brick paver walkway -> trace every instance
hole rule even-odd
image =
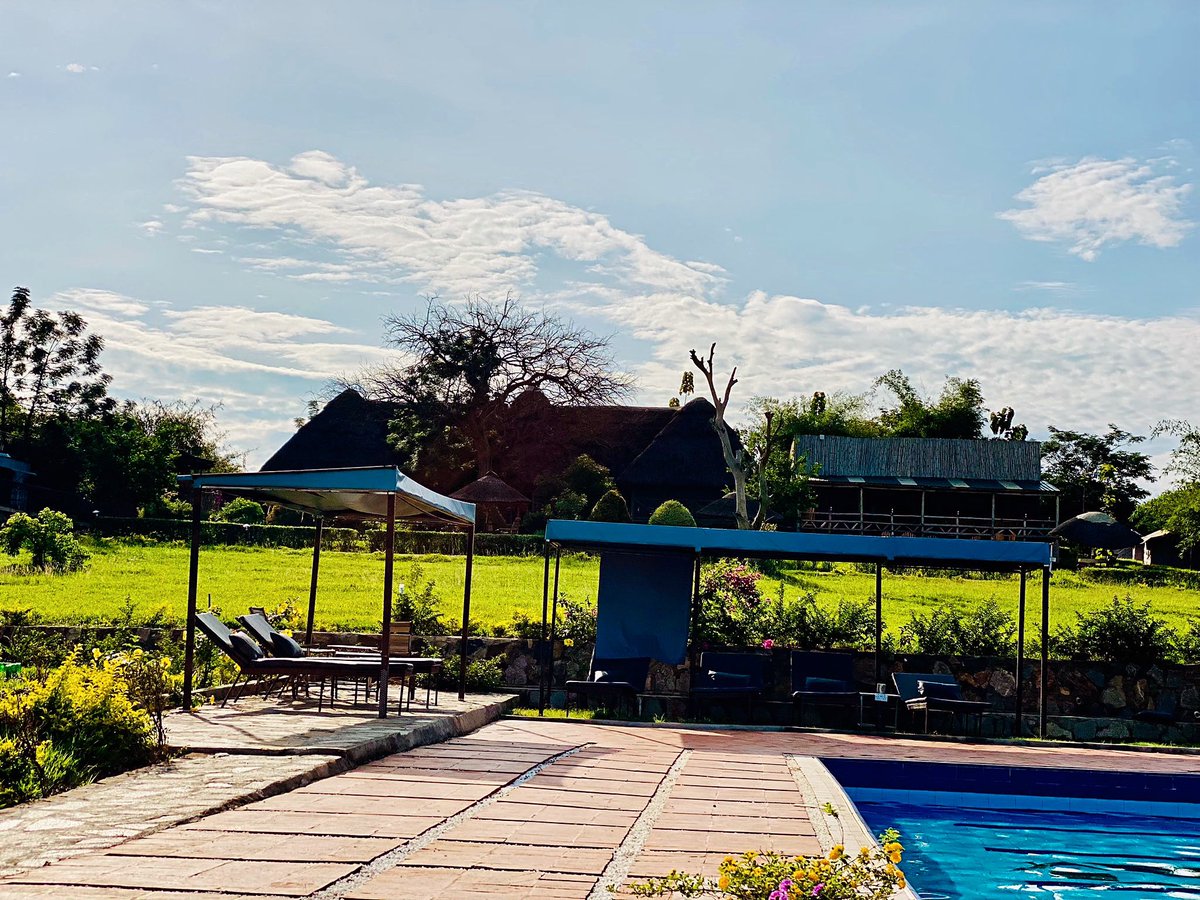
[[[606,886],[680,869],[711,871],[727,853],[770,848],[790,853],[814,853],[822,847],[789,760],[791,756],[863,756],[1008,765],[1039,765],[1117,770],[1200,772],[1200,757],[1046,747],[963,745],[855,735],[707,731],[664,728],[609,727],[570,722],[508,719],[464,737],[394,755],[284,794],[0,881],[0,898],[70,897],[85,900],[201,900],[218,897],[311,897],[315,900],[422,900],[456,895],[570,899],[606,896]]]

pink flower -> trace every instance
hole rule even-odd
[[[825,887],[824,883],[817,883],[812,890],[812,894],[814,897],[819,895],[819,894]]]
[[[774,643],[773,639],[767,638],[762,643],[762,647],[769,650],[774,647]]]

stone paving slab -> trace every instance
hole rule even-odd
[[[420,900],[456,896],[586,900],[609,887],[679,869],[714,874],[724,856],[757,849],[818,853],[831,838],[797,773],[816,756],[858,756],[1145,771],[1196,771],[1200,758],[1123,752],[932,743],[865,736],[648,728],[509,719],[433,747],[399,753],[306,788],[229,810],[144,838],[0,881],[0,899],[62,897],[88,900],[215,900],[216,887],[234,891],[224,897],[302,897],[317,893],[328,900]]]

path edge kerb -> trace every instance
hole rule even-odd
[[[386,756],[441,742],[468,734],[503,717],[514,704],[515,697],[427,722],[411,730],[368,740],[347,749],[308,749],[292,754],[275,752],[270,755],[318,755],[338,757],[268,784],[260,788],[228,798],[199,813],[160,825],[137,836],[141,836],[195,821],[260,800],[279,795],[339,774]],[[218,752],[228,755],[238,755],[222,747]],[[188,748],[191,753],[206,753],[202,749]],[[249,750],[245,755],[264,755]]]

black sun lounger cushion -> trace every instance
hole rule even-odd
[[[303,648],[292,638],[278,632],[271,632],[271,641],[273,653],[276,657],[288,658],[299,658],[305,655]]]
[[[854,686],[840,679],[810,676],[804,679],[802,691],[812,693],[842,693],[854,691]]]
[[[917,685],[918,693],[927,699],[936,700],[958,701],[963,699],[960,688],[957,684],[951,684],[940,682],[920,680]]]
[[[230,636],[230,640],[235,652],[241,654],[245,658],[249,660],[256,661],[264,657],[264,653],[260,646],[248,637],[240,632],[233,632]]]

